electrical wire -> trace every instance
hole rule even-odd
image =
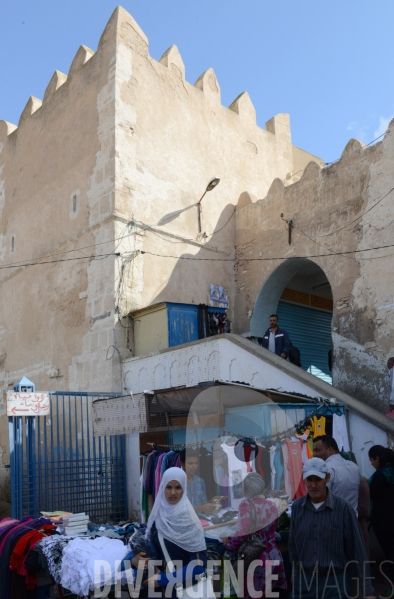
[[[371,248],[359,249],[343,252],[333,252],[325,254],[313,254],[301,256],[262,257],[252,258],[196,258],[188,256],[179,256],[159,254],[143,250],[138,250],[138,254],[145,254],[165,258],[173,258],[178,260],[207,261],[242,262],[264,261],[279,260],[293,260],[303,258],[317,258],[333,256],[345,256],[349,254],[372,251],[394,247],[394,244],[386,244],[388,245],[379,246]],[[393,255],[388,253],[388,255],[366,258],[359,258],[365,260],[370,259],[383,258]]]
[[[122,255],[119,253],[109,253],[107,254],[99,255],[83,256],[72,258],[67,258],[59,260],[44,261],[38,262],[33,262],[12,264],[4,265],[0,266],[0,269],[19,268],[31,266],[59,263],[69,261],[81,260],[86,259],[91,259],[106,258],[110,256],[118,256]]]

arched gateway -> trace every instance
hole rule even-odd
[[[289,332],[292,343],[300,350],[302,367],[309,372],[331,383],[331,326],[333,306],[333,298],[330,284],[324,271],[314,261],[304,258],[287,259],[270,274],[259,293],[256,300],[251,321],[251,334],[258,337],[262,336],[269,325],[269,315],[276,312],[279,317],[279,324]]]

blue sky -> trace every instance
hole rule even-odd
[[[150,54],[157,60],[172,43],[178,46],[186,66],[186,79],[193,84],[207,67],[213,67],[221,87],[222,103],[227,106],[244,90],[248,91],[255,106],[259,125],[264,127],[266,121],[278,112],[288,112],[291,116],[293,143],[329,161],[339,157],[348,140],[353,136],[367,144],[384,131],[389,121],[394,115],[393,34],[394,0],[332,0],[328,2],[311,0],[123,0],[122,6],[130,12],[149,38]],[[0,118],[16,123],[30,95],[41,98],[55,69],[66,73],[80,44],[84,44],[95,50],[102,31],[117,3],[108,0],[0,0]]]

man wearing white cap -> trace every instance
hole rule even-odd
[[[291,597],[297,599],[342,598],[353,596],[349,583],[354,569],[360,583],[361,597],[371,599],[375,597],[369,574],[368,558],[358,522],[354,510],[349,502],[333,494],[327,487],[330,477],[326,462],[319,458],[312,458],[303,465],[303,477],[307,490],[307,495],[296,500],[292,505],[289,544],[289,552],[293,567],[293,588]]]

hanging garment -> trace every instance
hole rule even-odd
[[[326,419],[323,415],[319,417],[315,415],[311,419],[313,435],[315,437],[326,434],[325,431]]]
[[[333,437],[336,441],[338,445],[340,451],[350,451],[350,447],[347,429],[346,422],[346,417],[343,415],[340,416],[334,413],[333,418]]]
[[[230,446],[223,443],[221,446],[223,450],[227,455],[228,463],[231,500],[231,506],[237,508],[240,502],[243,498],[243,493],[242,484],[244,479],[247,474],[247,467],[245,462],[238,459],[235,454],[234,450],[234,446]]]
[[[268,448],[264,448],[261,452],[261,460],[262,468],[264,473],[263,477],[266,484],[267,488],[269,488],[271,484],[271,476],[270,455],[269,450]]]
[[[302,477],[302,469],[303,465],[302,456],[302,450],[301,441],[297,440],[295,443],[292,439],[287,439],[285,440],[288,450],[288,463],[287,467],[289,471],[294,495],[291,499],[296,499],[305,495],[306,495],[306,489],[304,481]]]
[[[276,473],[275,464],[275,460],[276,446],[272,445],[269,449],[270,459],[271,478],[270,476],[271,489],[274,490],[275,488]]]
[[[307,429],[302,435],[297,434],[296,437],[299,438],[302,445],[302,460],[304,465],[311,457],[313,457],[313,451],[311,456],[310,454],[309,456],[310,450],[308,443],[309,437],[309,432],[311,432]]]
[[[283,462],[284,470],[284,475],[285,491],[290,500],[292,500],[294,495],[292,484],[292,480],[290,475],[289,464],[289,453],[287,445],[284,439],[281,445],[282,445]]]
[[[275,443],[276,450],[274,459],[274,463],[276,472],[276,477],[275,490],[281,490],[283,487],[283,480],[284,468],[281,459],[281,446],[279,442]]]

